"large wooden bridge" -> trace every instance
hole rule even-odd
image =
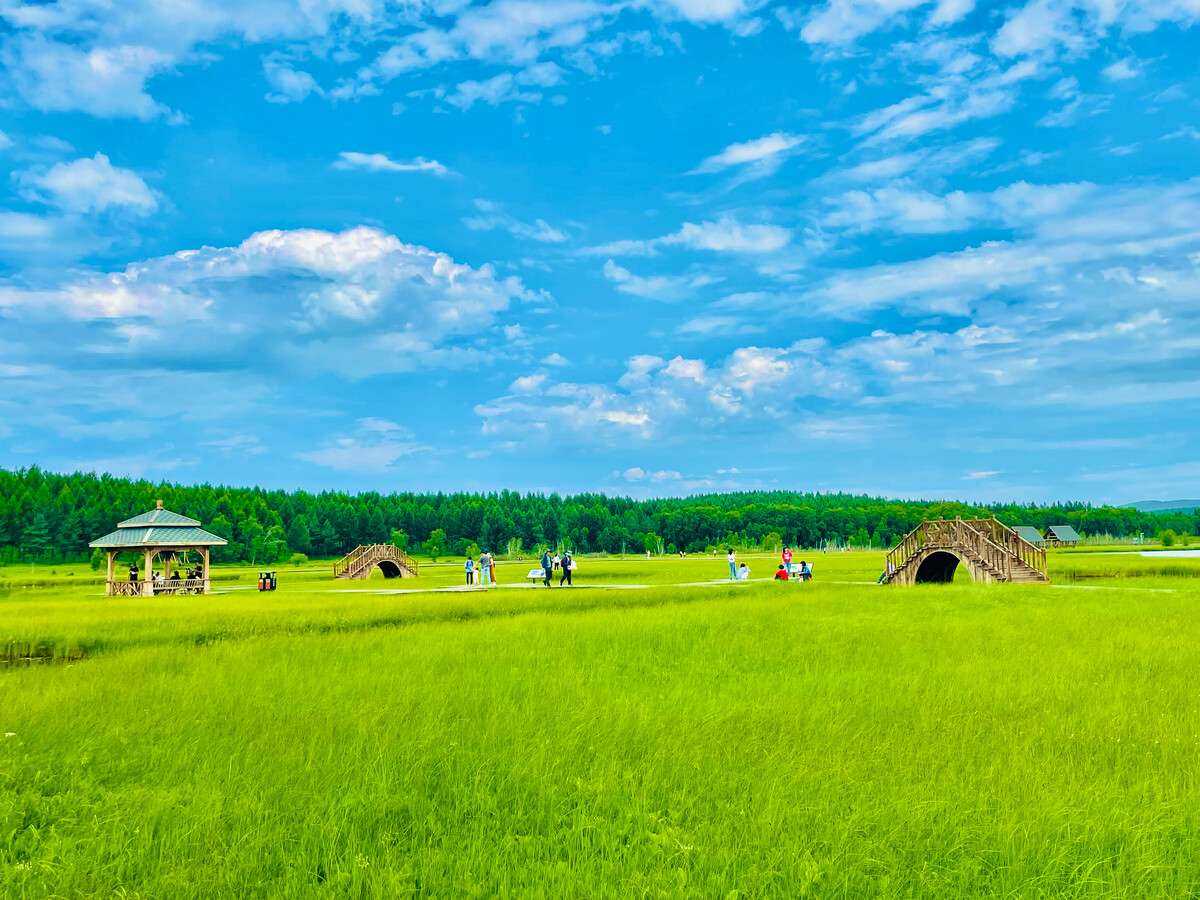
[[[1031,543],[993,517],[968,519],[958,517],[952,520],[941,519],[924,521],[888,552],[884,579],[886,583],[906,585],[931,582],[951,582],[959,563],[964,564],[975,583],[1009,582],[1022,583],[1049,583],[1045,550]]]
[[[409,577],[416,577],[419,573],[418,563],[407,554],[391,544],[379,544],[375,545],[361,545],[341,559],[334,563],[334,578],[339,579],[367,579],[375,567],[379,568],[386,578]]]

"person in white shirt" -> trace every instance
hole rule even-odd
[[[749,567],[743,562],[739,568],[738,567],[736,578],[741,581],[748,581],[750,573]]]
[[[736,560],[736,555],[733,549],[730,547],[727,554],[727,559],[730,569],[730,580],[737,580],[738,574]]]

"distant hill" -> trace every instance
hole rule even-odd
[[[1127,506],[1143,512],[1190,512],[1200,508],[1200,499],[1184,499],[1180,500],[1160,501],[1154,500],[1140,501],[1127,504]]]

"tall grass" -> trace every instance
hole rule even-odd
[[[0,674],[0,754],[0,896],[7,898],[794,897],[1187,897],[1200,892],[1200,700],[1200,614],[1192,588],[1171,593],[959,586],[900,589],[814,583],[641,591],[509,592],[508,597],[547,604],[503,615],[298,632],[279,628],[196,646],[175,641],[122,644],[83,664]],[[509,603],[496,594],[390,597],[390,601]]]

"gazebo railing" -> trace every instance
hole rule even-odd
[[[115,580],[108,582],[108,595],[113,596],[147,596],[165,594],[205,594],[207,578],[182,578],[176,579],[130,581],[126,580],[122,581]]]

